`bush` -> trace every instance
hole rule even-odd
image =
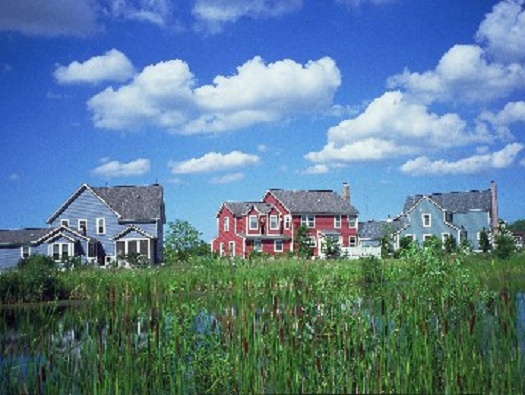
[[[0,302],[8,304],[15,303],[35,302],[55,300],[68,299],[70,293],[64,282],[59,276],[55,266],[55,262],[49,257],[36,255],[29,258],[23,259],[18,263],[18,268],[0,274]]]

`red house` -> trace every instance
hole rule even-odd
[[[272,189],[268,190],[261,201],[253,202],[223,202],[217,214],[218,236],[212,240],[212,250],[222,256],[236,256],[246,258],[254,251],[275,255],[294,252],[297,229],[302,225],[307,225],[313,248],[313,255],[317,257],[323,256],[322,245],[328,237],[337,241],[341,247],[352,247],[358,245],[358,212],[350,203],[350,186],[345,182],[342,196],[331,190],[292,190]]]

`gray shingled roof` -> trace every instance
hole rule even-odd
[[[272,205],[266,203],[258,202],[225,202],[226,207],[232,212],[234,216],[239,217],[245,215],[254,205],[257,210],[263,213],[267,213],[271,211]]]
[[[53,228],[25,228],[27,229],[5,230],[0,230],[0,245],[9,246],[11,245],[14,246],[28,245],[44,236],[53,230]]]
[[[395,232],[399,230],[404,224],[403,220],[381,221],[375,221],[371,221],[363,222],[359,222],[358,233],[360,238],[367,239],[378,239],[382,237],[385,231],[390,228]]]
[[[430,195],[426,195],[445,210],[451,212],[463,213],[472,210],[490,211],[491,207],[491,194],[490,190],[471,190],[473,191],[444,193],[435,193]],[[405,213],[411,209],[424,195],[415,195],[407,197],[403,212]]]
[[[352,215],[357,215],[357,210],[347,201],[338,194],[330,190],[287,190],[273,189],[269,191],[293,214],[329,214]]]
[[[120,214],[122,220],[139,220],[164,219],[163,187],[159,185],[151,185],[149,186],[127,186],[105,187],[93,187],[92,190],[110,206],[115,211]]]

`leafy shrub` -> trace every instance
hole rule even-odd
[[[44,256],[36,255],[20,261],[17,269],[13,269],[4,273],[0,274],[0,303],[17,303],[47,301],[61,299],[67,299],[69,296],[69,291],[64,282],[60,277],[55,267],[55,263],[50,257]]]

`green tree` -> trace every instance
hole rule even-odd
[[[211,255],[211,253],[209,245],[201,239],[202,234],[187,221],[178,219],[168,223],[168,228],[164,240],[164,255],[166,263],[170,264],[178,262],[184,262],[193,256],[202,256]]]
[[[509,230],[518,231],[525,231],[525,219],[519,219],[512,223],[507,226],[508,231]]]
[[[326,237],[323,246],[323,252],[326,256],[328,258],[338,258],[340,255],[341,251],[339,243],[339,241],[332,237]]]
[[[297,235],[296,239],[297,247],[297,253],[299,257],[305,259],[310,258],[313,254],[313,248],[308,228],[304,225],[301,225],[297,230]]]
[[[494,253],[498,258],[502,259],[506,259],[510,257],[514,253],[516,249],[514,238],[508,229],[503,221],[500,221],[498,234],[495,237],[495,246]]]
[[[479,236],[479,248],[481,249],[483,253],[486,253],[491,250],[492,246],[491,245],[489,236],[487,231],[483,228]]]
[[[394,252],[393,241],[393,237],[395,229],[391,224],[383,225],[382,231],[382,235],[380,240],[381,250],[381,258],[387,258]]]
[[[455,237],[453,236],[455,235],[450,235],[445,239],[444,246],[445,251],[447,254],[451,254],[457,251],[457,242]]]

